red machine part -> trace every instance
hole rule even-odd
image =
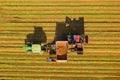
[[[76,43],[80,42],[80,36],[78,35],[74,35],[74,38],[75,42],[78,42]]]

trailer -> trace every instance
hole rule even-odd
[[[67,62],[67,53],[68,45],[68,41],[57,41],[56,44],[56,49],[57,61],[55,62]]]

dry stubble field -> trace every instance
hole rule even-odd
[[[119,80],[120,76],[120,1],[118,0],[63,0],[59,1],[55,0],[1,0],[0,3],[0,79],[14,79],[14,80],[18,79],[23,80],[30,79],[34,79],[41,80],[39,79],[58,80]],[[33,33],[34,27],[35,26],[41,26],[45,32],[47,36],[47,42],[51,42],[54,39],[56,22],[64,22],[66,16],[73,18],[84,17],[85,35],[86,33],[89,37],[89,44],[85,45],[84,51],[84,55],[79,55],[71,53],[68,54],[68,62],[66,63],[58,63],[54,62],[50,63],[46,61],[47,54],[42,55],[36,54],[26,54],[26,53],[22,48],[24,45],[24,38],[25,40],[27,34],[29,33]]]

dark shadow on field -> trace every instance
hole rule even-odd
[[[66,21],[64,22],[57,22],[56,24],[55,37],[55,41],[58,41],[67,40],[67,36],[65,36],[69,34],[74,35],[79,35],[84,34],[84,17],[79,17],[78,19],[74,18],[73,19],[72,21],[69,17],[66,17]]]
[[[41,42],[46,43],[47,39],[46,35],[42,28],[43,27],[34,27],[34,33],[32,35],[31,33],[26,36],[25,43],[26,45],[37,44],[41,44]]]

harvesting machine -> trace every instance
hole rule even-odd
[[[83,17],[79,17],[79,19],[73,18],[73,20],[72,20],[68,17],[66,17],[66,21],[64,22],[57,22],[56,25],[55,36],[53,42],[49,43],[46,43],[46,39],[44,32],[42,32],[42,34],[39,34],[43,36],[40,40],[36,39],[41,36],[37,36],[39,32],[37,29],[37,33],[35,31],[33,36],[29,38],[31,39],[29,40],[26,39],[26,46],[23,48],[28,52],[35,53],[39,53],[43,54],[45,52],[50,54],[51,55],[55,54],[56,56],[55,62],[57,59],[58,63],[60,61],[66,61],[67,59],[67,52],[76,52],[78,54],[83,54],[84,44],[87,43],[88,43],[88,35],[85,35],[84,30],[84,19]],[[49,60],[53,59],[54,61],[54,59],[50,57]],[[36,35],[34,34],[36,33]]]

